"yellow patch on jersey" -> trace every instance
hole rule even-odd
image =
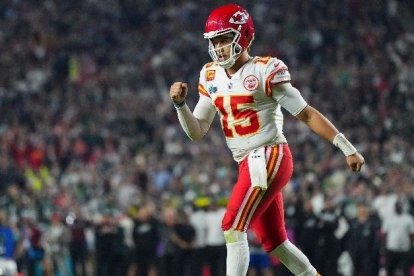
[[[210,81],[214,80],[215,76],[215,70],[207,70],[206,73],[206,81]]]

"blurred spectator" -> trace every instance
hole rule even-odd
[[[175,263],[174,262],[174,257],[177,251],[177,249],[174,245],[172,238],[174,232],[174,228],[177,223],[177,212],[175,208],[171,207],[166,207],[162,211],[161,215],[160,234],[160,243],[159,247],[158,252],[160,258],[159,275],[161,276],[165,276],[169,275],[174,268]]]
[[[345,238],[345,247],[350,255],[353,263],[353,275],[378,275],[379,271],[380,251],[380,247],[381,243],[379,234],[380,230],[380,226],[377,219],[371,214],[368,206],[364,203],[359,203],[357,207],[357,213],[356,218],[350,221],[348,231]]]
[[[219,204],[218,199],[213,199],[210,204],[207,210],[205,218],[205,222],[207,226],[206,247],[206,258],[208,266],[210,270],[210,275],[225,275],[226,253],[226,246],[224,237],[223,232],[221,228],[221,220],[224,218],[225,208]]]
[[[190,264],[192,260],[192,250],[195,239],[195,230],[188,220],[188,216],[184,211],[176,209],[172,207],[166,207],[164,210],[162,219],[161,240],[161,255],[162,266],[160,270],[160,275],[188,275],[191,269]]]
[[[154,207],[148,203],[138,208],[133,227],[133,235],[134,249],[132,255],[132,265],[129,274],[131,276],[152,276],[156,275],[157,259],[157,248],[160,241],[159,224],[158,220],[155,218]]]
[[[191,264],[190,275],[193,276],[203,275],[202,273],[206,266],[206,248],[207,232],[208,224],[206,218],[206,210],[211,203],[211,199],[207,197],[200,197],[195,199],[192,203],[192,209],[189,215],[189,221],[195,231],[195,238],[193,250],[193,258]]]
[[[193,249],[195,238],[195,229],[189,222],[188,214],[184,210],[179,210],[177,214],[177,223],[175,224],[173,232],[171,234],[171,239],[176,249],[176,254],[174,257],[174,261],[172,269],[174,275],[181,275],[185,276],[189,275],[191,267],[191,263],[195,260],[192,259],[193,255]]]
[[[16,245],[16,238],[12,228],[10,226],[9,221],[7,215],[4,211],[0,211],[0,269],[4,275],[15,275],[17,272],[17,265],[14,259],[15,255]]]
[[[10,227],[9,220],[6,213],[4,211],[0,211],[0,256],[7,259],[13,259],[15,252],[16,244],[16,240],[14,232],[13,234],[13,229]]]
[[[28,230],[27,228],[28,242],[26,251],[27,265],[27,274],[29,275],[40,276],[44,274],[47,270],[45,258],[45,251],[44,247],[41,242],[43,234],[41,230],[37,224],[33,220],[29,219],[28,222]]]
[[[132,262],[133,262],[134,246],[133,232],[134,230],[134,221],[129,211],[125,211],[119,214],[118,218],[118,223],[122,231],[123,241],[122,240],[123,248],[123,259],[121,263],[123,267],[121,272],[123,275],[127,275],[130,269]]]
[[[321,253],[316,249],[320,234],[318,230],[319,219],[313,211],[313,206],[310,200],[305,200],[303,203],[303,211],[300,217],[298,218],[299,224],[296,231],[296,236],[298,244],[303,252],[309,258],[310,262],[315,264],[320,263],[320,257]]]
[[[335,211],[335,206],[331,198],[325,201],[325,205],[320,214],[317,225],[317,229],[318,233],[316,237],[317,241],[316,248],[315,247],[317,259],[318,260],[315,264],[319,270],[322,275],[338,275],[337,267],[337,263],[340,253],[339,243],[335,236],[335,230],[338,228],[339,218]]]
[[[386,267],[387,275],[394,276],[399,269],[403,275],[409,275],[411,266],[413,265],[411,256],[414,238],[414,217],[404,212],[403,207],[400,201],[395,202],[395,215],[387,217],[383,220],[382,230],[385,236],[386,262]]]
[[[70,254],[72,262],[72,270],[75,276],[86,276],[87,272],[86,268],[88,255],[87,249],[86,232],[85,234],[86,228],[86,222],[81,218],[75,218],[72,225],[70,225],[70,244],[69,246],[70,250]]]
[[[126,255],[126,246],[124,243],[124,234],[122,228],[118,225],[115,217],[110,214],[106,214],[96,227],[96,272],[98,276],[121,275],[126,275],[125,263],[128,259]]]
[[[66,224],[64,224],[62,217],[56,213],[52,215],[52,220],[51,224],[45,232],[42,238],[43,239],[42,244],[44,244],[45,252],[46,269],[49,274],[68,275],[69,276],[73,275],[72,267],[71,263],[69,247],[70,237],[70,231]]]

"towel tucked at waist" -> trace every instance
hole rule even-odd
[[[263,190],[267,190],[267,177],[266,162],[265,147],[261,147],[261,148],[255,150],[251,152],[248,156],[248,162],[249,170],[251,181],[253,187],[258,187]]]

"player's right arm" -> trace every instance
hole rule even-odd
[[[213,109],[210,103],[201,96],[193,112],[192,113],[185,101],[186,95],[187,97],[188,87],[187,83],[181,82],[176,82],[171,85],[170,90],[170,97],[177,111],[178,118],[181,126],[187,135],[191,140],[199,140],[207,133],[214,118],[215,112],[214,107]]]

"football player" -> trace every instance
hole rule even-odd
[[[291,77],[287,66],[283,61],[275,57],[250,56],[249,51],[253,41],[255,32],[253,21],[247,10],[237,4],[228,4],[217,8],[210,13],[206,22],[204,36],[209,41],[208,51],[213,61],[203,66],[200,73],[198,88],[199,99],[193,111],[187,106],[185,100],[188,90],[187,82],[174,82],[170,88],[170,97],[177,111],[180,124],[187,135],[193,140],[201,139],[208,131],[216,113],[219,115],[226,142],[239,168],[239,177],[233,188],[222,223],[227,249],[226,274],[232,276],[245,276],[247,271],[249,262],[249,251],[246,231],[250,227],[256,234],[265,250],[279,259],[294,275],[311,276],[318,275],[317,271],[302,252],[288,240],[285,227],[282,190],[291,177],[293,169],[292,156],[286,139],[283,133],[283,122],[282,107],[305,124],[313,131],[339,148],[346,157],[346,161],[351,170],[360,171],[365,159],[348,140],[327,118],[307,103],[298,90],[291,83]]]

